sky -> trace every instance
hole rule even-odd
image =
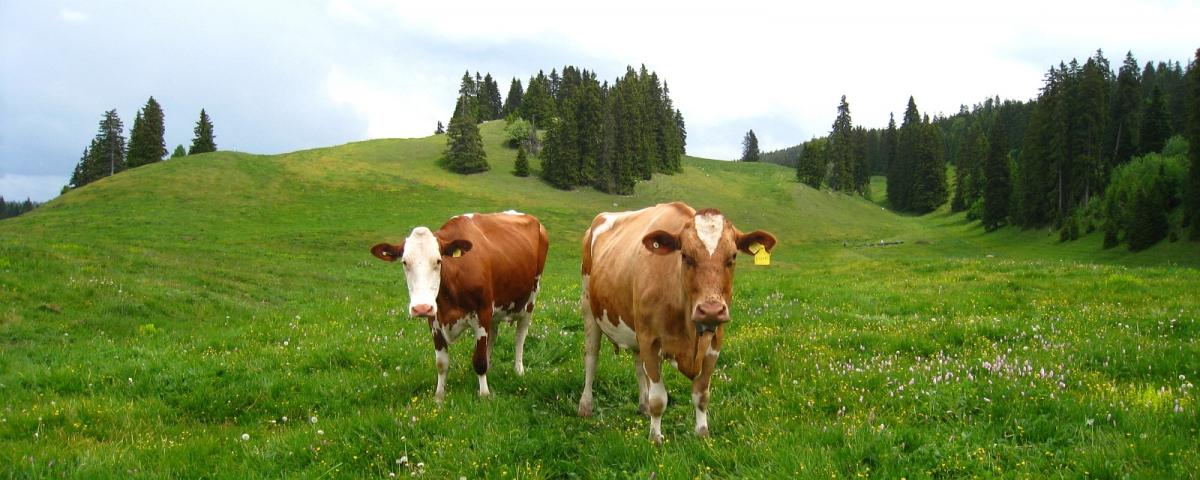
[[[595,71],[600,79],[616,79],[629,66],[645,66],[667,82],[675,105],[686,119],[689,155],[723,160],[740,157],[742,137],[753,128],[763,151],[785,148],[829,132],[841,96],[846,95],[855,125],[885,127],[890,112],[901,115],[910,95],[923,113],[952,113],[990,97],[1025,100],[1036,97],[1046,71],[1061,61],[1086,58],[1100,49],[1115,67],[1130,50],[1139,61],[1191,60],[1200,43],[1194,21],[1200,17],[1198,1],[1150,1],[860,2],[702,2],[607,1],[603,2],[428,2],[372,0],[137,1],[0,1],[0,197],[46,201],[58,195],[96,131],[103,112],[116,108],[128,133],[137,112],[152,95],[164,108],[167,148],[189,147],[201,108],[212,118],[218,149],[274,154],[370,139],[426,137],[450,117],[463,71],[491,73],[505,94],[513,76],[527,86],[530,76],[571,65]]]

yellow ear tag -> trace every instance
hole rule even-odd
[[[770,265],[770,254],[762,245],[757,242],[753,242],[749,247],[749,250],[754,253],[754,265]]]
[[[462,253],[461,249],[457,249],[457,247],[453,253],[452,252],[452,257],[455,258],[461,257]]]

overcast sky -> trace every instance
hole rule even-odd
[[[103,112],[116,108],[128,132],[138,111],[152,95],[165,109],[167,150],[189,145],[201,107],[213,118],[218,149],[273,154],[374,138],[426,136],[449,118],[463,71],[491,73],[505,94],[514,75],[527,85],[529,76],[571,63],[611,81],[629,65],[645,65],[668,82],[673,100],[686,119],[689,155],[723,159],[738,158],[744,133],[753,128],[764,151],[791,146],[829,131],[840,97],[846,94],[855,124],[882,128],[891,112],[901,114],[911,94],[922,112],[951,112],[991,96],[1024,100],[1035,97],[1049,66],[1103,50],[1115,68],[1130,49],[1139,61],[1188,61],[1200,45],[1195,24],[1200,8],[1196,1],[978,2],[563,2],[414,2],[373,0],[164,2],[160,1],[0,1],[0,196],[45,201],[56,196],[96,131]]]

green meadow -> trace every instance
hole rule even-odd
[[[945,210],[919,217],[890,212],[878,177],[871,199],[813,190],[796,182],[794,172],[772,164],[743,164],[686,157],[683,173],[638,183],[635,196],[555,190],[537,179],[511,176],[515,152],[501,146],[503,121],[481,125],[492,171],[470,176],[451,175],[435,165],[446,137],[376,140],[272,156],[218,151],[137,168],[70,192],[0,227],[0,474],[9,478],[389,478],[393,476],[443,478],[1183,478],[1200,476],[1196,381],[1199,377],[1200,245],[1164,242],[1146,251],[1102,250],[1099,231],[1065,244],[1053,232],[1010,228],[991,234]],[[602,349],[596,385],[596,415],[588,420],[575,416],[582,385],[583,332],[579,312],[579,239],[597,212],[633,210],[669,200],[719,209],[741,230],[767,229],[780,239],[768,267],[742,263],[735,281],[733,317],[714,379],[708,438],[694,438],[690,382],[666,365],[670,401],[663,423],[665,445],[648,442],[648,420],[637,413],[637,388],[630,353]],[[456,213],[510,210],[536,215],[550,232],[550,254],[525,354],[526,376],[513,374],[512,326],[501,326],[489,382],[494,397],[479,399],[467,341],[452,345],[446,403],[436,406],[434,355],[428,327],[407,315],[407,292],[400,267],[370,257],[371,244],[400,241],[415,225],[435,228]]]

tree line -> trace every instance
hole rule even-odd
[[[15,217],[31,211],[42,204],[39,202],[34,202],[27,198],[25,201],[6,201],[3,196],[0,196],[0,220]]]
[[[154,98],[150,97],[145,106],[137,112],[127,143],[124,134],[124,126],[115,109],[105,112],[102,117],[97,134],[85,149],[71,176],[69,188],[77,188],[132,168],[161,161],[167,154],[164,137],[165,133],[163,109]],[[194,131],[195,136],[189,149],[185,151],[183,145],[178,145],[171,154],[171,158],[217,151],[212,122],[203,108]]]
[[[1130,51],[1115,73],[1101,50],[1081,63],[1075,60],[1049,68],[1040,94],[1032,101],[989,99],[951,115],[920,115],[911,97],[898,129],[893,118],[885,129],[864,129],[849,125],[849,109],[844,97],[830,133],[792,148],[761,155],[763,160],[795,167],[798,180],[815,188],[825,187],[851,193],[864,193],[862,173],[887,175],[887,198],[893,209],[921,213],[932,211],[949,200],[952,211],[966,211],[968,220],[978,220],[989,232],[1005,226],[1054,229],[1065,242],[1101,228],[1108,248],[1124,243],[1134,250],[1145,248],[1164,238],[1178,238],[1187,227],[1200,225],[1200,148],[1189,148],[1200,141],[1200,75],[1194,66],[1200,61],[1200,49],[1186,67],[1177,61],[1139,63]],[[954,165],[953,193],[946,165]],[[1191,238],[1200,240],[1200,228],[1191,228]]]
[[[512,80],[507,96],[501,102],[498,86],[489,73],[485,76],[464,74],[453,116],[447,129],[447,149],[441,162],[445,167],[459,173],[476,173],[489,169],[476,124],[483,121],[504,118],[510,147],[519,149],[515,174],[522,176],[529,174],[527,154],[533,154],[541,160],[541,178],[552,185],[563,190],[587,185],[611,194],[631,194],[637,180],[650,180],[654,173],[673,174],[682,171],[681,158],[686,151],[686,130],[681,111],[673,107],[667,83],[643,65],[639,71],[628,66],[626,73],[612,82],[600,82],[594,72],[568,65],[547,75],[542,71],[529,79],[527,89],[517,77]],[[544,139],[538,139],[539,128],[544,132]]]

